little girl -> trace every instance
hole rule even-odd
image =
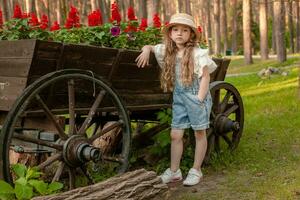
[[[155,46],[147,45],[142,48],[142,53],[138,56],[136,60],[138,67],[145,67],[149,61],[150,52],[154,52],[157,60],[162,70],[160,79],[162,88],[166,91],[173,91],[173,96],[171,134],[171,166],[161,176],[162,181],[165,183],[173,182],[182,180],[182,174],[180,170],[180,162],[183,150],[183,143],[182,139],[184,134],[184,130],[191,127],[194,131],[196,141],[194,161],[193,167],[189,171],[187,177],[182,184],[190,186],[198,184],[202,176],[201,165],[205,155],[207,147],[206,130],[209,126],[209,119],[212,103],[211,96],[209,90],[210,74],[215,70],[217,66],[208,56],[208,50],[198,48],[199,33],[192,16],[184,13],[180,13],[172,16],[170,22],[163,30],[164,38],[164,44],[159,44]]]

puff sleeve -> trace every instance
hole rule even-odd
[[[158,63],[161,68],[164,66],[164,62],[165,50],[165,45],[163,44],[158,44],[154,46],[154,52],[156,59]]]
[[[208,49],[206,49],[196,48],[194,52],[194,73],[198,75],[199,79],[202,75],[203,71],[203,69],[205,66],[209,68],[208,69],[209,73],[212,73],[217,67],[217,66],[213,60],[209,57],[208,53]]]

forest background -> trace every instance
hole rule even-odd
[[[300,43],[299,0],[208,0],[145,0],[60,0],[56,1],[44,0],[0,0],[0,8],[4,22],[12,18],[15,5],[18,4],[25,13],[36,13],[37,17],[41,21],[43,13],[48,16],[49,26],[57,21],[61,26],[65,24],[71,6],[76,7],[80,15],[80,24],[88,24],[88,15],[93,11],[100,10],[102,15],[103,23],[111,21],[111,6],[115,1],[119,6],[121,16],[123,21],[127,21],[127,11],[129,7],[133,7],[139,22],[143,19],[147,19],[149,25],[152,25],[153,15],[157,13],[163,23],[169,21],[171,15],[177,12],[184,12],[192,14],[195,18],[196,22],[202,29],[202,39],[206,42],[211,54],[219,55],[222,54],[239,54],[244,55],[246,64],[253,63],[252,54],[259,54],[262,59],[268,59],[270,53],[276,54],[279,62],[286,61],[286,53],[300,52]]]

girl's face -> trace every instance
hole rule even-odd
[[[186,42],[188,42],[191,36],[191,28],[189,26],[183,25],[176,25],[172,27],[170,33],[170,38],[175,42],[177,46],[184,46]]]

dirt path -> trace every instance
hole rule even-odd
[[[199,184],[195,186],[187,187],[182,185],[182,182],[175,183],[171,184],[169,184],[169,186],[171,193],[171,198],[169,198],[173,200],[190,199],[211,199],[213,198],[207,196],[208,193],[212,193],[218,189],[220,187],[225,184],[226,184],[226,179],[222,173],[215,173],[213,174],[205,175]]]

